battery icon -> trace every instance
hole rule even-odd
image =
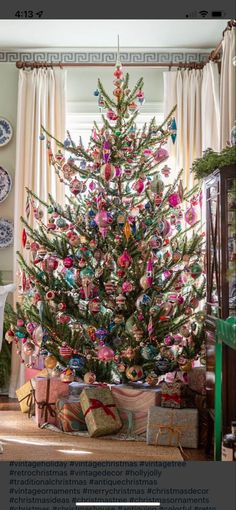
[[[223,12],[221,11],[212,11],[211,15],[213,16],[211,17],[219,18],[223,16]]]

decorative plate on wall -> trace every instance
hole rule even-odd
[[[10,246],[13,242],[13,223],[9,220],[2,218],[0,218],[0,248],[4,248]]]
[[[12,181],[11,177],[7,171],[7,170],[0,166],[0,203],[4,201],[7,197],[11,189],[12,185]]]
[[[7,144],[11,139],[13,134],[13,130],[11,125],[9,121],[7,119],[0,117],[0,147],[1,147]]]

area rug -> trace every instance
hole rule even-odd
[[[0,411],[0,442],[3,446],[3,450],[0,457],[1,461],[7,461],[11,460],[22,461],[118,461],[182,461],[183,459],[179,449],[174,447],[157,447],[141,442],[130,440],[114,440],[107,436],[103,438],[95,438],[83,437],[72,434],[66,434],[58,430],[42,429],[38,428],[33,420],[28,419],[26,415],[18,411]]]

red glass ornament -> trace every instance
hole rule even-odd
[[[23,228],[22,233],[22,243],[23,247],[25,247],[27,239],[27,236],[25,228]]]

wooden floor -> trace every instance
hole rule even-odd
[[[128,441],[89,439],[91,438],[81,438],[77,436],[75,441],[79,442],[81,451],[79,458],[71,457],[67,460],[98,460],[132,460],[137,461],[146,460],[150,461],[161,460],[155,458],[156,452],[155,447],[148,446],[144,443],[140,443]],[[1,460],[11,460],[16,453],[16,449],[20,447],[20,442],[24,443],[24,437],[19,440],[19,432],[24,436],[24,422],[28,429],[29,421],[26,415],[22,415],[22,424],[19,425],[19,406],[18,401],[4,396],[0,396],[0,412],[1,416],[0,425],[0,440],[1,436],[6,455],[1,456]],[[63,454],[54,458],[56,449],[58,452],[58,444],[61,444],[61,449],[66,451],[68,443],[68,449],[76,451],[75,444],[72,440],[74,437],[61,433],[57,435],[55,440],[55,432],[52,440],[50,442],[50,432],[48,431],[37,429],[36,424],[31,424],[32,428],[27,432],[34,436],[37,433],[39,444],[34,446],[33,451],[33,458],[31,459],[31,453],[32,449],[25,447],[25,458],[17,460],[34,460],[38,458],[37,451],[38,448],[41,456],[43,440],[45,439],[45,446],[50,444],[50,447],[44,448],[47,459],[56,460],[66,460]],[[203,449],[184,449],[187,461],[205,461],[212,460],[212,457],[208,457],[205,453]],[[15,441],[6,435],[9,431],[18,437]],[[4,437],[7,438],[4,445]],[[15,415],[13,411],[18,411]]]

